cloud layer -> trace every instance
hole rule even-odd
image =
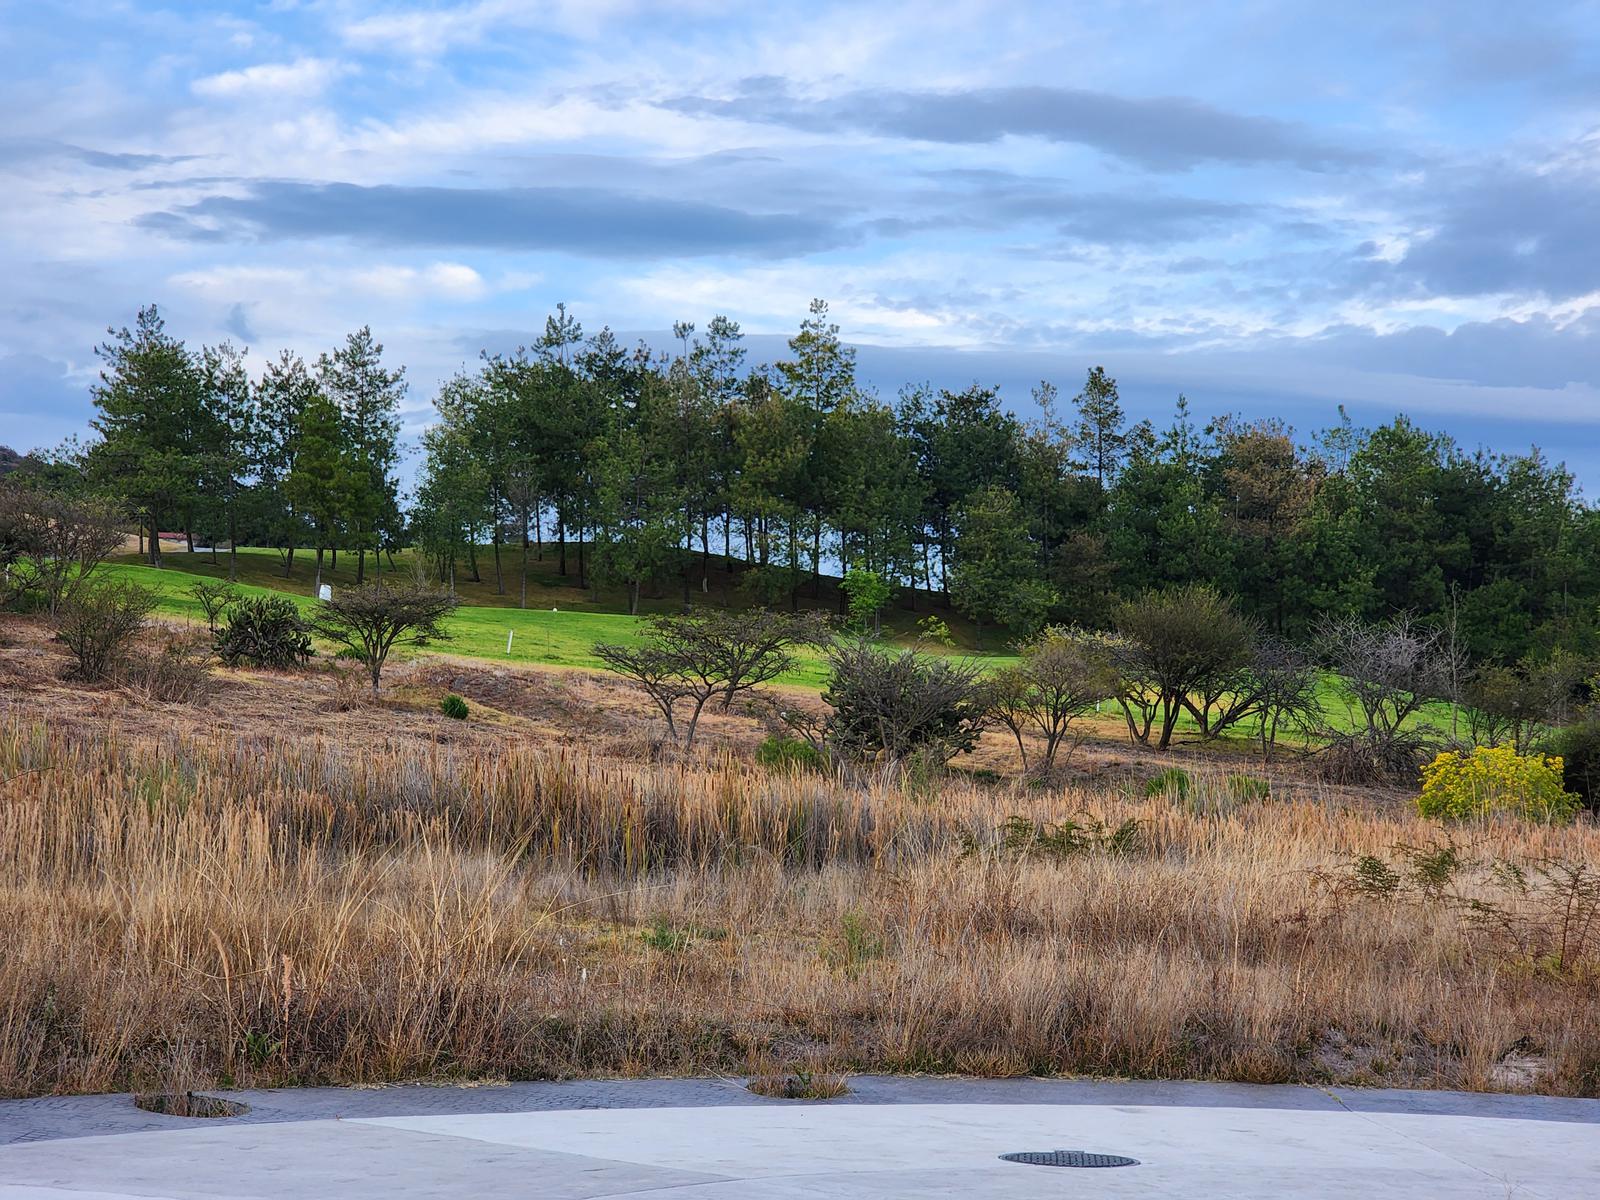
[[[1162,416],[1179,388],[1205,413],[1233,407],[1316,426],[1342,401],[1373,417],[1406,408],[1494,445],[1557,444],[1600,484],[1600,254],[1600,44],[1585,0],[1506,9],[1405,0],[1259,8],[1138,0],[1110,6],[819,3],[734,10],[698,0],[666,10],[634,0],[452,0],[406,5],[91,6],[72,1],[7,14],[0,170],[8,211],[0,233],[0,443],[40,444],[81,425],[103,329],[156,300],[187,339],[252,343],[256,363],[284,345],[311,354],[367,322],[409,367],[421,423],[432,383],[475,356],[474,339],[529,336],[559,300],[589,325],[652,332],[724,311],[754,335],[753,358],[775,355],[813,296],[825,296],[883,388],[920,376],[956,386],[988,376],[1024,409],[1029,383],[1049,373],[1067,394],[1090,362],[1112,369],[1137,415]]]

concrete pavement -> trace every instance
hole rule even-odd
[[[470,1196],[706,1200],[850,1197],[1184,1197],[1188,1200],[1317,1197],[1571,1200],[1600,1196],[1600,1101],[1291,1087],[1086,1081],[903,1079],[852,1079],[853,1095],[822,1104],[754,1098],[734,1081],[614,1081],[469,1088],[316,1089],[222,1094],[252,1107],[241,1117],[205,1120],[146,1114],[122,1096],[0,1102],[0,1200],[191,1200],[198,1197],[383,1198]],[[1076,1149],[1136,1158],[1139,1165],[1089,1170],[1005,1163],[1004,1152]]]

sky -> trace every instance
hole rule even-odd
[[[1180,390],[1198,415],[1281,416],[1304,436],[1335,421],[1339,403],[1369,425],[1403,412],[1471,448],[1542,449],[1600,491],[1600,1],[1408,0],[1042,3],[642,3],[623,0],[385,4],[340,0],[254,4],[0,3],[0,442],[25,451],[87,429],[97,341],[153,301],[191,345],[234,340],[258,367],[284,346],[311,356],[366,323],[409,373],[408,430],[422,428],[438,381],[490,351],[533,340],[558,300],[584,323],[668,344],[671,324],[724,314],[742,323],[756,360],[775,358],[814,296],[827,299],[869,382],[888,398],[905,382],[998,384],[1007,405],[1028,416],[1030,385],[1047,377],[1069,398],[1095,363],[1119,378],[1130,415],[1165,420]]]

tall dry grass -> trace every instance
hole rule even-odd
[[[70,739],[16,720],[0,724],[0,1089],[7,1094],[458,1077],[741,1071],[778,1067],[1344,1081],[1593,1094],[1600,1089],[1600,977],[1591,946],[1554,964],[1548,948],[1558,911],[1544,893],[1513,894],[1490,860],[1597,862],[1600,832],[1503,824],[1460,835],[1475,861],[1436,899],[1410,888],[1387,898],[1351,886],[1350,857],[1431,843],[1440,832],[1407,815],[1342,809],[1314,798],[1229,804],[1218,790],[1199,806],[1095,792],[953,785],[926,799],[891,789],[849,790],[815,776],[769,775],[740,762],[639,765],[529,748],[380,751],[266,739],[226,745]],[[1058,858],[1003,841],[1008,816],[1055,822],[1086,810],[1112,826],[1133,818],[1140,835],[1123,854],[1093,848]]]

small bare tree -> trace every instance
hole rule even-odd
[[[97,501],[67,499],[10,483],[0,485],[0,600],[9,601],[26,592],[38,592],[47,611],[53,616],[86,585],[91,573],[124,539],[115,510]]]
[[[1264,762],[1268,760],[1282,730],[1289,727],[1309,739],[1320,730],[1322,714],[1318,693],[1320,670],[1313,656],[1303,648],[1275,635],[1262,635],[1256,639],[1250,672],[1256,697],[1255,716],[1257,723],[1257,734]]]
[[[1116,695],[1117,678],[1105,640],[1077,630],[1052,628],[1021,645],[1019,665],[1001,670],[989,678],[984,690],[987,706],[994,718],[1010,730],[1017,744],[1024,773],[1029,769],[1024,733],[1035,730],[1046,743],[1040,769],[1047,774],[1052,770],[1060,747],[1070,739],[1072,723],[1093,709],[1096,703]]]
[[[1448,693],[1451,666],[1439,633],[1404,613],[1383,622],[1370,623],[1352,618],[1326,620],[1317,631],[1323,658],[1336,674],[1356,725],[1354,733],[1337,737],[1327,750],[1329,767],[1340,777],[1412,778],[1425,749],[1439,733],[1420,718],[1426,703]]]
[[[459,601],[451,592],[417,580],[396,584],[390,583],[337,590],[332,599],[319,602],[312,616],[312,627],[319,635],[350,650],[369,672],[373,696],[378,695],[381,672],[391,649],[397,645],[421,645],[450,638],[442,623],[457,609]]]
[[[785,673],[794,665],[793,649],[802,644],[819,642],[827,637],[827,621],[816,614],[779,614],[757,609],[744,611],[696,610],[686,613],[650,617],[647,643],[635,647],[601,642],[592,649],[609,669],[637,681],[663,715],[671,740],[682,739],[684,750],[692,749],[704,708],[719,695],[725,712],[739,693],[748,691]],[[677,712],[680,701],[689,706],[688,720],[680,728]]]
[[[231,584],[221,581],[204,581],[189,587],[190,594],[200,606],[207,621],[209,632],[216,633],[219,616],[236,600],[238,594],[237,589]]]

